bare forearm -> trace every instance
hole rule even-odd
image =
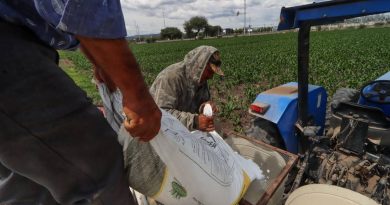
[[[137,98],[137,94],[144,93],[147,89],[146,85],[138,65],[133,55],[128,47],[127,42],[123,39],[95,39],[77,36],[81,43],[83,51],[90,60],[98,69],[102,69],[103,71],[115,84],[124,94],[134,93],[134,98]]]
[[[124,122],[125,127],[134,137],[138,137],[143,141],[148,141],[154,137],[158,132],[160,127],[161,113],[149,92],[137,63],[125,40],[121,39],[111,40],[113,39],[94,39],[86,37],[78,36],[77,37],[82,46],[82,50],[99,71],[102,71],[97,73],[104,75],[104,80],[106,83],[110,82],[120,89],[123,95],[123,110],[129,120]]]

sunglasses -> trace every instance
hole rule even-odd
[[[209,63],[216,65],[218,67],[220,67],[222,63],[221,60],[218,60],[213,57],[215,56],[211,56],[210,60],[209,58]]]

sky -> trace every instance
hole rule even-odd
[[[203,16],[207,18],[210,25],[219,25],[223,28],[242,28],[244,25],[244,0],[121,0],[122,5],[122,9],[125,19],[128,36],[140,34],[151,34],[160,33],[160,30],[165,27],[176,27],[183,31],[183,23],[194,16]],[[310,3],[314,0],[246,0],[246,18],[247,26],[252,24],[252,27],[271,26],[276,26],[279,21],[280,10],[283,5],[287,7]],[[237,12],[241,13],[237,16]]]

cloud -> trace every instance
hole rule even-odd
[[[196,0],[183,0],[179,1],[175,0],[122,0],[122,5],[130,9],[134,9],[137,10],[139,9],[152,10],[160,8],[162,6],[178,5],[182,4],[186,4],[194,2],[196,2]]]
[[[194,16],[202,16],[206,17],[211,25],[220,25],[223,27],[237,28],[243,26],[244,0],[121,0],[123,13],[125,17],[126,25],[129,35],[132,35],[139,30],[139,33],[159,33],[164,26],[173,26],[183,30],[182,26],[184,22]],[[247,21],[254,25],[275,25],[278,23],[280,8],[283,6],[293,6],[313,2],[309,0],[246,0],[247,15]],[[240,16],[236,16],[237,12],[239,12]],[[138,25],[139,29],[136,29],[136,25]]]

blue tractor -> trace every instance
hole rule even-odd
[[[331,102],[327,104],[328,97],[325,89],[321,86],[308,84],[309,66],[309,41],[311,27],[338,22],[346,19],[368,15],[390,12],[390,0],[334,0],[300,6],[286,8],[282,8],[278,30],[298,29],[298,82],[290,82],[260,93],[250,106],[249,113],[256,117],[252,120],[250,128],[246,131],[246,135],[263,141],[277,147],[285,149],[290,152],[301,154],[301,159],[295,177],[291,182],[291,191],[303,184],[312,183],[326,183],[348,188],[368,196],[383,204],[390,204],[390,80],[390,72],[365,85],[359,90],[343,88],[336,91]]]

